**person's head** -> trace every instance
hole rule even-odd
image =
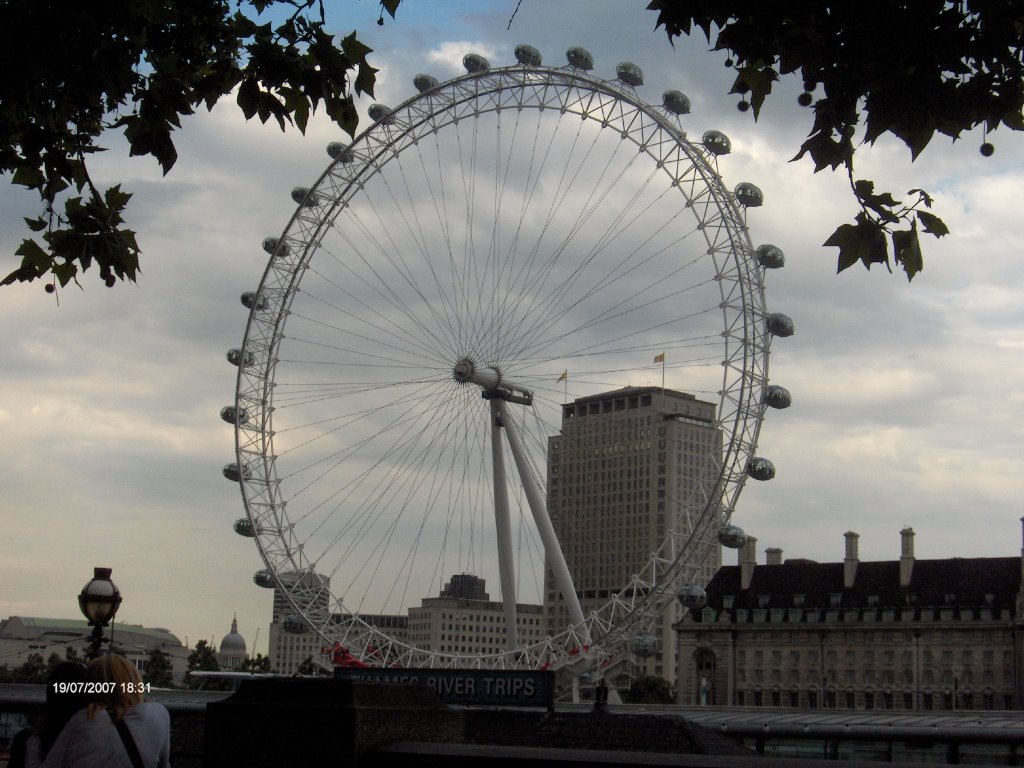
[[[142,680],[138,670],[123,657],[112,653],[98,657],[86,666],[85,679],[87,683],[96,683],[93,687],[96,691],[89,706],[89,714],[92,718],[101,710],[106,709],[114,720],[121,719],[128,710],[143,701]]]
[[[76,686],[71,690],[60,691],[59,683],[82,683],[85,678],[85,669],[82,664],[75,662],[61,662],[55,666],[47,677],[45,715],[40,735],[44,757],[68,720],[79,710],[89,703],[88,697]]]

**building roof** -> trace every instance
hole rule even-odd
[[[867,608],[871,597],[872,607],[900,609],[912,605],[918,608],[950,605],[969,607],[1013,608],[1021,585],[1021,557],[998,558],[957,558],[914,561],[909,587],[900,588],[900,561],[858,562],[853,587],[844,589],[844,563],[818,563],[806,560],[788,560],[781,564],[754,566],[749,590],[741,590],[741,566],[725,566],[718,571],[707,587],[708,606],[720,610],[725,596],[733,596],[732,608],[797,608],[794,595],[802,595],[804,609]],[[833,604],[833,595],[839,595],[839,606]],[[693,611],[694,619],[700,611]]]
[[[8,619],[0,622],[0,637],[18,637],[19,628],[34,630],[33,637],[45,634],[55,634],[60,633],[86,636],[93,630],[85,619],[65,619],[13,616]],[[132,634],[158,640],[166,644],[181,645],[181,641],[166,628],[148,628],[138,625],[115,622],[111,625],[116,634]]]
[[[232,621],[230,632],[223,637],[219,646],[219,653],[223,655],[232,655],[245,656],[247,652],[246,644],[244,638],[238,633],[237,620],[236,616]]]
[[[664,391],[665,395],[691,400],[696,400],[695,395],[681,391],[668,388],[663,389],[656,386],[627,386],[616,390],[612,390],[577,398],[572,402],[577,403],[584,403],[597,400],[601,400],[645,394],[660,394]]]

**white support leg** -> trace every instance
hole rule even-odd
[[[491,398],[490,403],[491,425],[491,437],[497,546],[499,572],[506,628],[506,648],[510,651],[518,647],[515,578],[510,515],[502,440],[502,418],[498,404],[504,402],[497,398]]]
[[[570,574],[547,510],[543,495],[530,469],[517,428],[509,416],[505,401],[495,397],[491,402],[496,404],[523,486],[527,499],[544,546],[548,561],[553,571],[556,584],[567,606],[572,624],[585,644],[590,644],[589,630],[585,623],[583,612]]]

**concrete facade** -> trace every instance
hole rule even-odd
[[[422,599],[420,607],[408,609],[408,635],[410,644],[425,650],[445,653],[475,655],[499,654],[506,650],[506,623],[502,602],[491,601],[485,589],[485,580],[468,574],[460,574],[453,577],[438,597]],[[543,609],[541,605],[517,604],[517,647],[541,642],[545,636]]]
[[[715,406],[686,393],[654,387],[631,387],[588,397],[564,405],[561,434],[548,438],[548,508],[586,616],[628,585],[634,574],[640,573],[673,528],[686,536],[700,527],[696,520],[706,507],[699,486],[713,487],[721,457],[721,432],[715,426]],[[681,608],[673,602],[651,630],[661,649],[640,663],[644,671],[674,681],[676,672],[676,643],[670,626],[681,618]],[[691,579],[699,587],[707,583],[721,565],[721,549],[715,538],[717,526],[711,525],[708,540],[698,542]],[[545,586],[545,615],[550,635],[564,630],[570,623],[567,611],[548,568]]]
[[[269,630],[269,643],[268,654],[271,661],[271,670],[280,675],[298,675],[300,666],[308,659],[321,666],[329,663],[321,636],[308,628],[295,614],[294,609],[283,592],[275,586],[272,619]],[[360,614],[360,620],[379,628],[389,636],[401,642],[408,641],[408,617],[399,615],[380,615]],[[311,588],[323,587],[318,598],[321,602],[319,608],[326,614],[329,607],[328,578],[320,575],[315,577],[308,575],[303,578]],[[340,623],[352,619],[351,615],[331,614],[331,621]]]
[[[861,563],[856,532],[846,532],[844,561],[828,563],[782,559],[781,551],[770,549],[766,565],[756,564],[756,539],[750,537],[737,566],[722,567],[708,586],[708,606],[688,613],[676,625],[679,649],[677,698],[683,704],[910,710],[1020,709],[1024,700],[1022,637],[1024,626],[1023,557],[916,560],[913,529],[900,531],[900,560]]]
[[[83,619],[62,619],[13,616],[0,622],[0,656],[10,668],[24,664],[30,654],[40,654],[46,661],[54,652],[63,660],[67,648],[73,648],[83,659],[88,650],[92,627]],[[179,684],[183,681],[189,651],[176,636],[166,629],[145,627],[116,622],[105,630],[105,636],[112,639],[114,644],[141,672],[145,673],[150,651],[158,648],[171,658],[174,680]]]

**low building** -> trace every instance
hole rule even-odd
[[[470,574],[453,575],[437,597],[423,599],[420,606],[408,610],[408,635],[410,644],[423,650],[455,655],[496,655],[508,650],[504,603],[490,600],[485,580]],[[539,643],[546,637],[544,622],[543,606],[531,604],[516,604],[517,647]]]
[[[272,620],[269,629],[269,654],[272,672],[284,675],[293,675],[305,670],[304,664],[310,661],[322,668],[329,663],[325,640],[299,616],[285,594],[275,585]],[[389,637],[400,642],[406,642],[408,617],[402,615],[380,614],[359,614],[358,618],[363,622],[378,629]],[[317,591],[316,607],[326,615],[329,609],[329,577],[319,574],[306,574],[301,581],[302,585]],[[328,621],[333,625],[351,622],[353,614],[331,613]]]
[[[83,619],[62,619],[14,616],[0,621],[0,656],[8,667],[16,667],[25,663],[31,654],[40,654],[46,661],[54,653],[62,659],[66,657],[67,649],[72,647],[83,659],[87,654],[93,628]],[[189,651],[170,630],[115,622],[104,633],[116,648],[144,674],[147,668],[150,652],[156,648],[170,656],[175,683],[182,683],[186,669]]]
[[[707,587],[707,606],[690,611],[675,626],[679,647],[677,699],[682,704],[920,710],[983,709],[1018,709],[1024,701],[1022,634],[1024,628],[1023,557],[915,559],[913,529],[901,530],[901,559],[882,562],[860,562],[857,533],[847,532],[844,561],[828,563],[782,559],[781,549],[767,549],[767,565],[756,564],[756,539],[750,537],[737,565],[722,567]]]

